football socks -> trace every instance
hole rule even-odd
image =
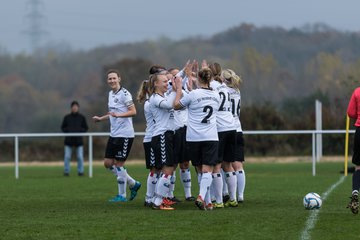
[[[108,169],[115,175],[113,176],[117,176],[117,170],[115,165],[112,166]]]
[[[170,183],[169,192],[169,196],[167,197],[172,198],[174,197],[174,195],[175,184],[176,178],[175,171],[174,171],[172,176],[170,178]]]
[[[191,175],[189,167],[188,169],[180,169],[180,178],[183,185],[185,196],[185,198],[191,197],[192,196],[191,191]]]
[[[228,186],[226,182],[225,175],[225,173],[223,169],[221,169],[221,171],[223,179],[223,196],[229,195]]]
[[[158,179],[156,173],[152,173],[150,172],[147,179],[147,189],[145,199],[146,202],[151,202],[152,199],[154,195],[155,191],[156,184]]]
[[[199,197],[200,195],[202,199],[205,199],[206,194],[209,190],[213,179],[211,173],[207,172],[203,173],[202,172],[202,176],[200,184],[200,190]]]
[[[213,188],[212,188],[214,192],[213,193],[215,197],[216,202],[218,203],[222,203],[222,193],[223,181],[222,174],[220,173],[214,173],[212,174],[213,178]]]
[[[239,170],[241,171],[236,171],[237,183],[238,199],[238,201],[243,201],[244,199],[244,192],[246,183],[245,172],[244,170]]]
[[[230,199],[231,201],[235,200],[236,202],[236,196],[237,178],[235,172],[226,172],[225,175],[225,179],[228,186]]]
[[[127,183],[129,187],[131,187],[135,185],[135,181],[127,172]]]
[[[127,176],[127,172],[125,168],[123,167],[116,167],[117,173],[117,174],[118,192],[120,196],[122,196],[126,198],[126,194]]]
[[[162,203],[163,198],[167,197],[169,195],[170,185],[170,181],[171,175],[166,175],[164,174],[159,178],[158,182],[158,186],[157,184],[155,199],[154,203],[157,207],[158,206]]]

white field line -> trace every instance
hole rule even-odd
[[[310,233],[311,231],[314,227],[317,221],[320,209],[318,210],[311,210],[304,229],[302,232],[300,239],[301,240],[310,240],[311,238]],[[322,194],[322,201],[324,202],[327,198],[330,193],[339,185],[345,180],[345,176],[342,176],[338,181],[329,188],[326,192]]]

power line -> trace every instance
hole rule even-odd
[[[48,33],[42,28],[42,22],[44,18],[44,16],[41,12],[42,9],[44,5],[41,0],[28,0],[26,3],[26,7],[28,8],[28,12],[25,17],[25,20],[26,18],[28,25],[28,29],[23,32],[29,36],[30,45],[33,52],[39,47],[41,40],[42,36]]]

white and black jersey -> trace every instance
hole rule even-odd
[[[183,108],[178,110],[174,110],[174,130],[176,130],[183,127],[187,125],[188,113],[188,111],[186,107]],[[182,92],[183,93],[183,97],[188,94],[184,89]]]
[[[218,141],[218,137],[216,120],[219,107],[220,99],[218,93],[210,89],[199,88],[192,91],[188,94],[183,96],[180,101],[181,106],[188,108],[188,120],[186,136],[186,140],[195,142],[204,141]]]
[[[150,111],[153,117],[154,121],[154,129],[152,133],[151,146],[154,151],[155,161],[155,167],[159,169],[165,166],[174,166],[173,149],[173,140],[174,130],[173,132],[174,124],[174,114],[173,105],[175,98],[176,94],[173,92],[163,96],[159,94],[155,93],[150,97],[149,102]]]
[[[155,93],[150,97],[149,102],[150,103],[149,108],[154,120],[154,128],[152,134],[153,137],[164,133],[167,131],[172,130],[173,132],[174,125],[173,120],[174,122],[174,113],[173,104],[176,94],[177,93],[173,92],[168,95],[162,96],[159,94]]]
[[[134,105],[131,93],[122,87],[116,92],[110,91],[108,99],[108,112],[123,113],[128,112],[128,108]],[[133,126],[132,117],[120,117],[116,118],[116,117],[109,116],[110,124],[111,128],[110,135],[112,137],[134,138],[134,130]]]
[[[235,149],[234,160],[237,161],[243,162],[245,161],[244,154],[244,140],[243,136],[241,123],[240,118],[241,101],[241,97],[240,90],[232,88],[229,88],[230,99],[231,103],[231,111],[234,117],[237,134],[236,132],[236,145]]]
[[[240,118],[241,101],[241,97],[240,90],[232,88],[228,88],[230,98],[231,106],[230,108],[231,112],[233,115],[235,123],[236,131],[238,132],[242,132],[242,128]]]
[[[187,125],[188,112],[187,108],[184,108],[180,110],[174,110],[174,130],[176,130]]]
[[[147,100],[144,103],[144,114],[146,122],[146,126],[144,139],[143,140],[143,144],[145,155],[146,169],[150,169],[155,167],[155,155],[153,150],[151,146],[152,133],[154,128],[154,120],[152,115],[150,111],[150,106],[149,99],[145,99]]]
[[[233,116],[231,112],[230,111],[230,102],[228,88],[224,83],[219,83],[218,81],[212,80],[210,83],[210,87],[216,91],[219,95],[220,99],[220,104],[218,109],[217,120],[217,128],[218,132],[222,132],[226,131],[235,130],[235,124]]]
[[[151,139],[154,128],[154,119],[150,111],[150,104],[148,99],[147,99],[144,104],[144,114],[146,122],[145,136],[144,137],[143,142],[151,142]]]

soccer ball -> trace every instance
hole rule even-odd
[[[307,194],[306,194],[304,198],[303,199],[303,204],[305,208],[305,209],[310,210],[315,209],[319,209],[321,207],[322,203],[322,201],[320,195],[316,193],[312,192]]]

